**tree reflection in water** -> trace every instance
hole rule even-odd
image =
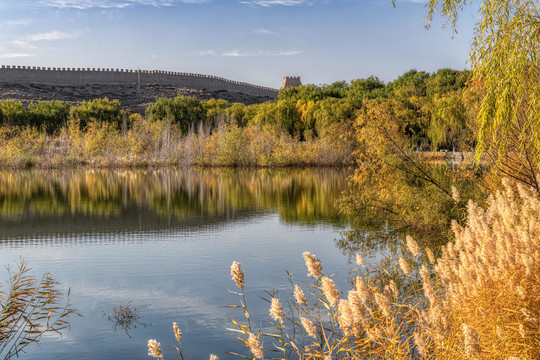
[[[347,170],[321,168],[297,169],[168,168],[154,169],[133,169],[113,170],[109,169],[9,170],[0,171],[0,222],[3,228],[2,238],[21,238],[31,230],[35,233],[105,231],[109,228],[131,229],[135,228],[158,229],[174,226],[199,226],[202,219],[222,223],[263,212],[278,213],[283,222],[305,225],[313,225],[321,222],[340,227],[347,226],[347,218],[340,214],[334,205],[347,183]]]

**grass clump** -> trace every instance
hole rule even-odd
[[[69,326],[69,315],[78,313],[71,306],[69,302],[69,290],[65,301],[62,291],[58,289],[58,284],[51,274],[46,273],[40,279],[31,274],[31,270],[25,262],[21,262],[15,272],[8,268],[9,276],[6,287],[0,285],[0,356],[4,359],[9,359],[20,356],[28,345],[39,342],[43,336],[49,333],[61,334],[61,331]]]

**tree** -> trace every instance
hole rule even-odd
[[[450,220],[459,216],[461,210],[453,198],[451,187],[455,185],[460,189],[467,187],[469,182],[466,172],[433,162],[426,161],[422,155],[416,151],[415,136],[410,133],[410,114],[399,99],[375,99],[366,101],[354,124],[355,130],[354,135],[358,144],[356,154],[357,166],[349,181],[349,187],[340,202],[340,209],[361,222],[367,222],[380,225],[388,222],[393,229],[404,228],[422,237],[438,237],[450,223]]]
[[[425,96],[426,92],[426,86],[425,82],[430,76],[428,72],[422,71],[418,71],[413,69],[407,72],[391,83],[388,84],[388,88],[395,91],[395,95],[404,97],[417,96]]]
[[[0,103],[0,119],[1,123],[6,125],[15,126],[26,125],[28,117],[23,105],[20,101],[8,100],[2,100]]]
[[[472,73],[471,87],[478,93],[477,130],[477,159],[483,155],[492,158],[504,174],[532,186],[540,194],[540,185],[537,178],[540,167],[540,32],[540,3],[536,0],[482,0],[480,4],[480,16],[476,26],[470,54]],[[429,0],[426,24],[428,28],[434,15],[439,9],[446,22],[450,22],[455,32],[459,13],[467,3],[463,0]]]
[[[169,120],[173,123],[176,123],[184,135],[192,128],[195,128],[200,123],[206,121],[206,111],[201,101],[191,97],[183,96],[178,96],[174,99],[166,98],[160,98],[153,104],[148,107],[145,114],[153,121],[160,120]]]
[[[80,105],[71,108],[71,116],[80,120],[80,124],[84,127],[93,120],[97,120],[99,122],[104,122],[115,125],[119,128],[122,122],[122,115],[120,107],[120,102],[117,100],[110,101],[107,97],[100,99],[94,99],[90,101],[83,101]]]
[[[70,105],[58,100],[52,100],[54,101],[49,101],[34,103],[30,103],[28,107],[29,116],[31,125],[41,127],[50,133],[54,132],[66,124],[70,113]]]

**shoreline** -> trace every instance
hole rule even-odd
[[[294,163],[282,165],[213,165],[191,164],[167,163],[132,164],[103,164],[99,165],[87,163],[69,164],[66,163],[55,166],[30,165],[22,166],[10,166],[0,165],[0,170],[30,170],[34,169],[41,170],[81,169],[116,169],[120,170],[125,169],[159,169],[171,167],[182,168],[218,169],[276,169],[297,169],[320,168],[334,168],[341,169],[354,168],[356,164],[337,164],[333,165],[327,164],[298,164]]]

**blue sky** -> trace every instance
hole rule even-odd
[[[467,7],[461,15],[456,36],[437,18],[429,31],[424,28],[426,9],[423,1],[399,0],[393,9],[390,0],[0,0],[0,64],[61,67],[91,67],[163,70],[208,74],[278,88],[284,75],[300,75],[304,83],[322,84],[342,80],[350,80],[375,75],[387,83],[411,68],[432,72],[443,67],[463,69],[468,67],[467,61],[473,30],[475,12]]]

